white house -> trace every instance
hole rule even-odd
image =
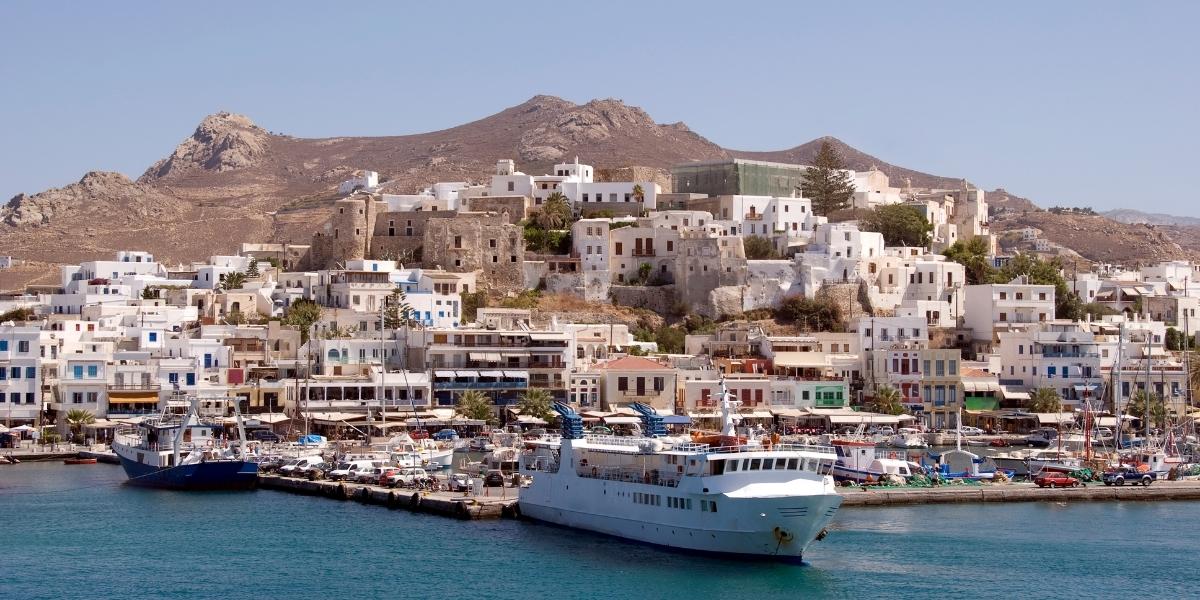
[[[1021,277],[1012,282],[1004,284],[971,285],[965,287],[964,314],[965,326],[972,330],[974,339],[992,341],[993,332],[1002,329],[1013,329],[1047,321],[1054,318],[1055,304],[1055,289],[1053,285],[1036,285],[1024,283]]]

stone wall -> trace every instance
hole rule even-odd
[[[658,286],[632,286],[610,285],[609,294],[614,305],[648,309],[661,315],[671,315],[677,303],[676,286],[672,285]]]
[[[440,268],[453,272],[464,272],[481,271],[479,287],[499,292],[519,291],[525,288],[524,258],[525,246],[521,227],[505,222],[493,213],[459,213],[455,218],[434,217],[428,220],[425,231],[422,263],[427,268]]]
[[[529,198],[524,196],[479,196],[467,198],[465,210],[473,212],[491,212],[504,216],[508,223],[515,224],[528,217],[531,203]]]
[[[643,210],[643,203],[639,202],[592,202],[582,203],[577,204],[580,210],[581,218],[612,217],[622,217],[626,216],[639,217]]]
[[[693,312],[715,317],[716,312],[710,292],[720,287],[745,285],[746,262],[740,236],[724,236],[716,238],[685,238],[680,240],[675,265],[675,282],[679,292],[680,300],[692,307]]]
[[[644,181],[656,183],[660,186],[662,193],[669,193],[672,189],[672,180],[669,170],[643,166],[629,166],[625,167],[605,168],[596,168],[594,181],[601,182],[637,182]]]
[[[331,215],[314,236],[309,253],[309,265],[316,269],[334,268],[348,260],[367,258],[369,252],[370,234],[374,227],[376,204],[372,197],[366,194],[357,194],[335,202]]]

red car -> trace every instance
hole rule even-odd
[[[1063,473],[1045,471],[1034,479],[1034,483],[1039,487],[1043,488],[1048,487],[1075,487],[1080,485],[1080,481]]]
[[[409,432],[409,436],[414,440],[427,439],[430,437],[429,431],[425,429],[417,429]]]

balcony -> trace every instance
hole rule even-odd
[[[1098,353],[1072,352],[1044,352],[1040,355],[1046,358],[1090,358],[1097,359],[1100,357]]]
[[[563,369],[567,368],[566,363],[562,361],[529,361],[527,368],[530,369]]]
[[[507,389],[525,389],[529,388],[528,381],[520,381],[480,382],[438,381],[433,382],[433,388],[441,390],[468,389],[488,390]]]
[[[122,392],[157,391],[161,390],[161,384],[156,382],[143,382],[139,383],[121,383],[109,384],[107,388],[109,392]]]
[[[654,249],[635,249],[632,253],[632,257],[655,257],[656,253]]]
[[[761,221],[764,217],[762,213],[747,213],[743,216],[745,221]]]

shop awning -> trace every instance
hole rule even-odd
[[[503,371],[503,377],[510,379],[519,379],[524,380],[528,379],[528,373],[524,371]]]
[[[527,424],[546,425],[548,422],[540,418],[529,415],[517,415],[517,421],[522,424]]]
[[[1072,423],[1075,421],[1075,417],[1074,413],[1034,413],[1040,424],[1047,425],[1054,425],[1068,423]]]
[[[455,372],[451,370],[434,370],[434,377],[452,378],[456,377],[455,376]]]
[[[964,397],[966,410],[971,411],[986,411],[997,410],[999,407],[999,399],[993,397],[981,396],[974,396],[968,395]]]
[[[780,352],[775,354],[773,361],[774,366],[788,368],[823,368],[829,365],[825,353],[815,352]]]
[[[721,416],[715,413],[693,412],[686,413],[690,418],[695,419],[709,419],[718,418]]]
[[[561,333],[553,332],[548,333],[530,333],[529,338],[534,341],[564,341],[565,336]]]
[[[265,424],[275,424],[290,420],[289,416],[283,413],[261,413],[263,414],[243,415],[243,419],[248,420],[256,420]]]
[[[808,414],[798,408],[777,408],[770,410],[775,416],[796,418]]]
[[[1001,391],[1004,398],[1008,400],[1029,400],[1031,395],[1027,392],[1012,390],[1010,388],[1001,386]]]
[[[611,416],[603,418],[603,421],[608,424],[636,424],[641,422],[641,419],[637,417],[625,416]]]
[[[498,362],[502,360],[501,355],[495,352],[472,352],[468,354],[470,360],[486,362]]]
[[[755,410],[739,413],[744,418],[771,418],[774,416],[771,411],[765,410]]]
[[[157,392],[143,392],[141,393],[121,393],[117,395],[110,394],[108,400],[109,405],[116,404],[154,403],[156,403],[160,400]]]
[[[894,425],[903,420],[913,420],[914,418],[909,415],[889,415],[864,413],[860,415],[832,415],[828,416],[831,424],[837,425],[860,424],[881,424]]]
[[[485,371],[480,371],[478,376],[483,377],[500,378],[504,377],[504,372],[496,370],[489,370]]]

